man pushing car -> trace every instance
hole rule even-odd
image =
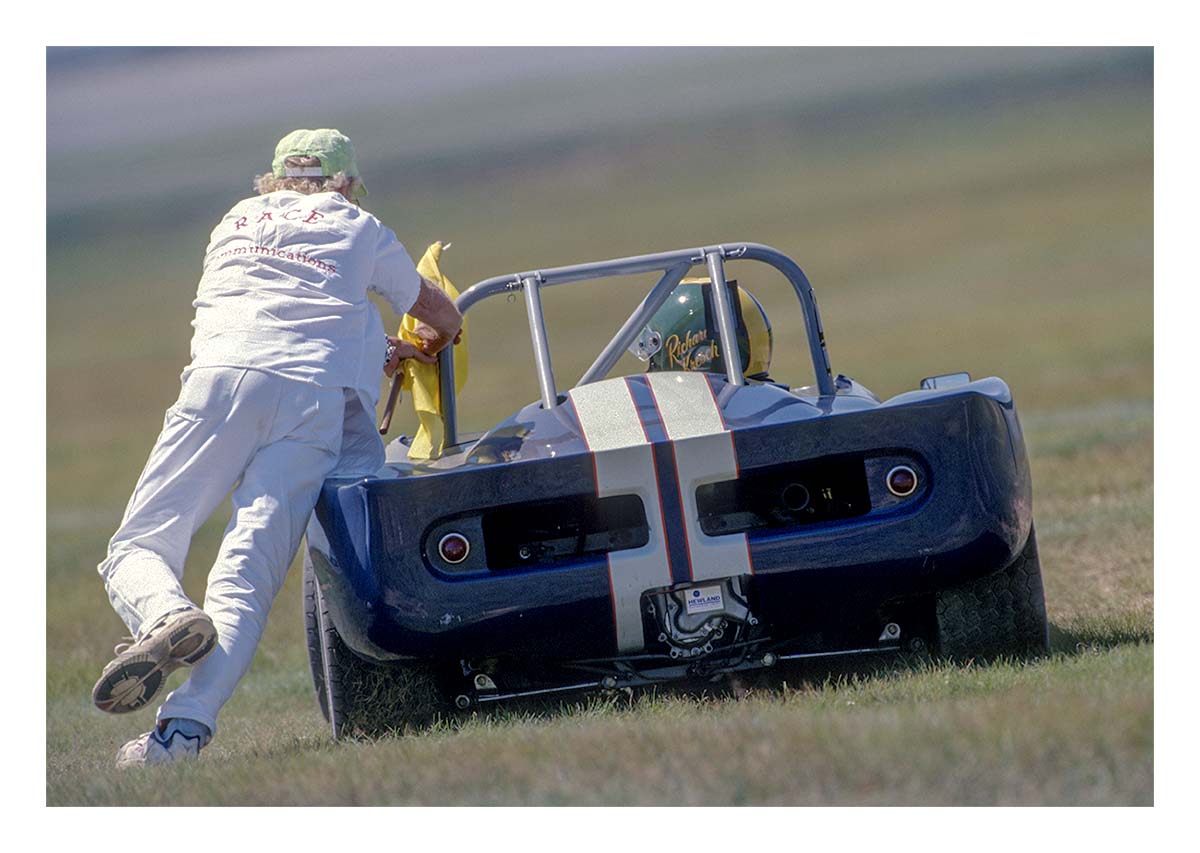
[[[134,635],[116,651],[93,690],[93,701],[103,712],[126,713],[143,707],[157,696],[171,671],[193,665],[190,677],[161,704],[153,729],[119,748],[117,767],[164,763],[196,756],[217,731],[217,715],[247,670],[325,478],[374,473],[384,462],[384,448],[374,421],[381,369],[390,376],[405,357],[427,362],[456,338],[463,320],[450,298],[420,274],[394,233],[356,203],[365,193],[350,140],[335,129],[296,130],[279,141],[270,173],[255,178],[256,196],[237,202],[213,230],[196,296],[191,362],[183,372],[180,398],[166,413],[163,426],[99,570],[113,607]],[[203,610],[187,599],[180,582],[191,537],[232,489],[233,513],[209,577]],[[417,345],[387,336],[368,290],[383,296],[396,312],[417,318]]]

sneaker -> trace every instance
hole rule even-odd
[[[120,644],[114,648],[115,657],[105,668],[92,693],[93,703],[102,711],[117,714],[138,710],[154,699],[160,691],[170,673],[182,666],[190,666],[200,662],[215,648],[217,637],[215,626],[209,616],[198,608],[190,607],[168,613],[147,631],[140,640],[128,639],[132,642]]]
[[[208,728],[199,722],[180,718],[161,721],[153,730],[126,743],[118,750],[116,764],[118,769],[152,765],[166,764],[197,758],[200,751],[211,739]]]

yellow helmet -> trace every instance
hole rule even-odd
[[[649,362],[649,370],[679,370],[724,372],[715,314],[711,304],[711,283],[708,277],[683,279],[652,319],[637,346],[638,355]],[[745,377],[753,379],[766,379],[768,374],[773,344],[770,322],[762,306],[754,296],[731,280],[727,282],[731,292],[739,296],[733,303],[742,368]]]

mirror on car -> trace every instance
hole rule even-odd
[[[969,383],[972,380],[968,372],[959,372],[923,378],[920,384],[920,390],[929,390],[949,388]]]

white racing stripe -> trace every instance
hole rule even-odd
[[[571,389],[568,394],[573,403],[589,449],[593,453],[647,444],[646,434],[627,384],[622,378],[589,384]]]
[[[575,387],[569,393],[595,464],[598,497],[632,494],[642,499],[649,529],[649,541],[639,549],[617,551],[608,555],[610,585],[618,652],[632,652],[644,650],[640,596],[645,590],[671,585],[671,578],[661,504],[652,451],[627,384],[621,378]]]
[[[699,526],[696,491],[700,485],[737,478],[738,468],[732,434],[727,430],[707,379],[702,373],[647,373],[668,438],[673,442],[693,580],[708,580],[752,573],[747,540],[745,533],[713,537],[704,534]]]

